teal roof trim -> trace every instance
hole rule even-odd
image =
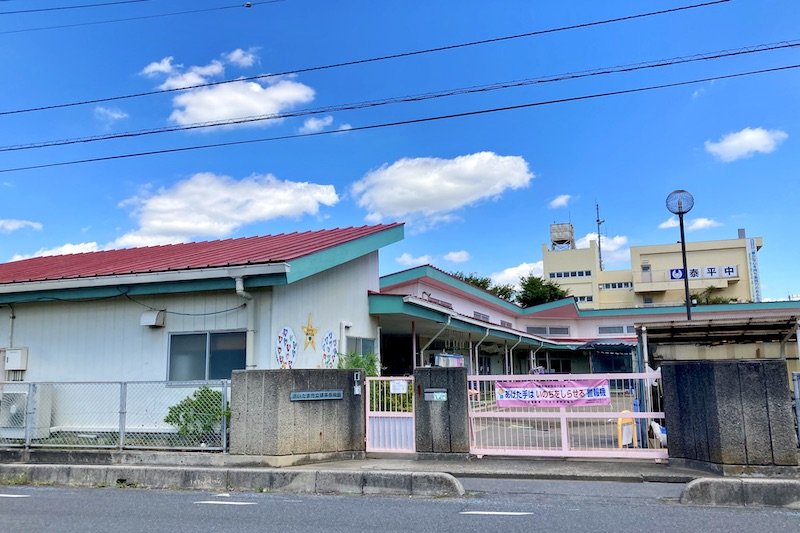
[[[402,224],[371,235],[370,235],[290,261],[290,268],[286,278],[286,283],[292,283],[376,251],[385,246],[402,240],[404,236],[404,228]]]
[[[396,273],[387,275],[380,278],[380,287],[383,288],[399,284],[408,283],[421,278],[426,277],[447,285],[476,297],[490,304],[501,307],[512,313],[519,313],[523,310],[518,306],[494,295],[482,289],[458,279],[429,265],[424,265]]]
[[[577,305],[574,298],[570,296],[566,298],[526,308],[519,310],[522,316],[537,313],[543,311],[557,308],[567,306],[575,307],[577,310]]]
[[[399,295],[392,295],[370,294],[368,297],[369,309],[369,313],[377,315],[386,314],[401,314],[407,316],[411,319],[416,318],[430,320],[443,323],[447,321],[448,313],[438,311],[414,305],[403,301],[403,296]]]
[[[374,315],[389,314],[398,314],[406,316],[409,320],[418,319],[425,319],[434,321],[441,324],[445,324],[450,316],[450,327],[459,331],[484,335],[488,329],[492,337],[502,339],[514,343],[522,339],[523,344],[537,346],[557,350],[573,350],[583,343],[564,345],[552,343],[545,340],[535,339],[524,333],[509,332],[497,329],[491,325],[484,326],[463,320],[458,316],[420,306],[404,301],[404,295],[369,294],[369,312]]]
[[[779,301],[775,302],[741,303],[702,305],[692,307],[693,316],[716,312],[732,312],[765,311],[785,309],[794,312],[800,312],[800,301]],[[655,315],[685,313],[685,306],[669,306],[665,307],[629,308],[595,310],[578,310],[579,317],[584,318],[610,316]]]
[[[124,284],[108,286],[65,289],[0,294],[0,304],[28,303],[54,301],[86,301],[112,298],[125,295],[136,296],[151,296],[186,293],[196,293],[214,291],[235,291],[235,280],[229,277],[211,279],[139,284]],[[254,289],[286,284],[285,274],[270,274],[245,278],[245,289]]]

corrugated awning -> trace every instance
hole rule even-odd
[[[754,318],[742,320],[727,319],[682,321],[644,324],[646,331],[648,342],[655,344],[693,344],[706,345],[733,344],[737,343],[744,344],[762,342],[784,342],[797,337],[798,323],[798,316],[792,316],[769,318]]]

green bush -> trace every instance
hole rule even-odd
[[[178,429],[178,433],[183,436],[199,437],[218,432],[218,426],[222,419],[223,414],[222,403],[222,392],[211,389],[207,386],[202,386],[177,404],[170,407],[164,421]],[[225,411],[226,421],[230,420],[230,409]]]
[[[362,369],[366,377],[373,377],[378,376],[379,361],[377,355],[373,353],[361,354],[352,352],[345,354],[340,354],[338,369]]]

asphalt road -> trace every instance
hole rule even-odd
[[[259,531],[345,533],[376,531],[383,533],[493,531],[529,533],[533,531],[630,532],[673,532],[800,531],[800,511],[762,508],[706,508],[681,505],[675,502],[682,485],[637,483],[462,479],[470,494],[464,498],[421,499],[404,497],[328,496],[257,493],[218,494],[198,491],[170,491],[118,488],[83,489],[17,486],[0,486],[0,532],[110,533],[117,532],[177,533]]]

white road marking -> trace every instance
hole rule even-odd
[[[226,501],[199,501],[195,502],[195,504],[221,505],[245,506],[248,505],[256,505],[256,502],[248,502]]]
[[[531,515],[534,513],[528,512],[504,512],[482,511],[468,511],[464,512],[460,512],[459,514],[468,515],[477,515],[500,516],[522,516]]]
[[[26,498],[31,496],[29,495],[7,494],[0,494],[0,498]]]
[[[215,494],[215,497],[230,497],[230,494],[228,493],[222,493],[218,494]]]

